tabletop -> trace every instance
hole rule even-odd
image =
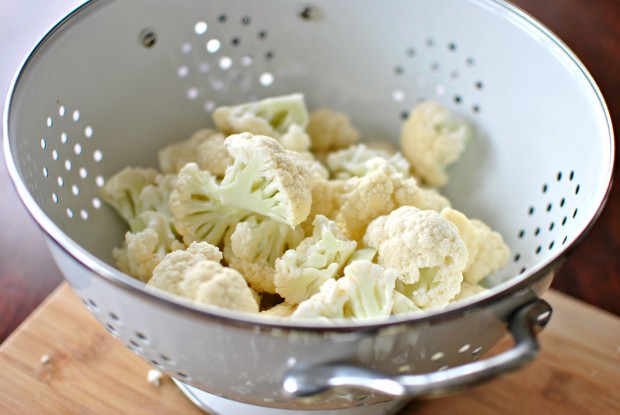
[[[0,344],[21,323],[63,279],[51,256],[40,230],[24,209],[9,179],[2,154],[0,158],[0,216],[3,225],[0,234]],[[575,53],[586,66],[599,86],[607,103],[615,125],[620,125],[620,12],[620,2],[616,0],[514,0],[513,3],[525,10],[557,34]],[[555,278],[553,288],[620,316],[620,214],[620,190],[615,186],[612,190],[606,207],[593,229],[573,252]],[[28,51],[53,23],[81,2],[76,0],[26,0],[20,1],[0,0],[0,97],[5,95],[13,75]]]

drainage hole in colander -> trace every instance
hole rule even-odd
[[[104,186],[105,184],[105,180],[102,175],[101,177],[100,175],[95,178],[95,184],[100,188]]]
[[[90,126],[86,126],[84,130],[84,134],[86,138],[92,138],[94,134],[94,131],[92,127]]]
[[[60,106],[58,112],[58,113],[60,117],[64,117],[66,113],[66,108],[64,106]]]
[[[58,198],[57,194],[56,193],[52,193],[52,200],[54,204],[57,204],[59,199]]]
[[[483,349],[481,346],[479,346],[472,350],[471,354],[475,358],[479,357]]]
[[[107,323],[105,326],[106,330],[111,334],[116,337],[118,337],[119,334],[116,328],[111,324]]]
[[[459,348],[458,353],[461,354],[462,354],[469,350],[471,346],[470,344],[465,344]]]
[[[45,138],[42,138],[40,142],[40,143],[42,150],[45,150],[47,146],[47,143]]]
[[[49,176],[49,172],[48,168],[44,166],[42,170],[43,174],[44,177],[48,177]]]
[[[186,381],[191,379],[188,375],[182,372],[176,372],[176,377],[177,375],[180,379],[181,378]]]
[[[435,352],[430,358],[431,361],[437,361],[442,359],[443,357],[444,359],[445,353],[443,352]]]
[[[147,336],[140,332],[136,332],[135,335],[138,340],[139,338],[139,341],[145,344],[151,343]]]
[[[94,300],[90,299],[82,299],[82,301],[89,310],[94,313],[98,313],[100,311],[98,306]]]
[[[47,117],[46,124],[50,129],[53,125],[53,119],[51,117]]]
[[[92,206],[96,209],[100,209],[102,205],[101,200],[98,198],[96,197],[92,199]]]

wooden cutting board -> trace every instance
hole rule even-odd
[[[146,378],[149,366],[106,332],[87,311],[66,284],[62,284],[12,336],[0,346],[0,414],[204,414],[185,398],[169,378],[164,378],[159,387],[151,385]],[[549,325],[540,336],[543,350],[534,363],[517,373],[458,395],[429,401],[415,402],[403,410],[402,415],[459,414],[488,415],[495,414],[620,414],[620,318],[604,312],[551,290],[546,297],[555,310]]]

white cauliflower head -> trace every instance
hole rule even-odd
[[[359,132],[352,124],[347,114],[326,109],[319,109],[311,113],[308,125],[306,129],[311,140],[311,147],[313,152],[318,153],[328,152],[344,148],[358,141],[360,136]]]
[[[314,222],[314,231],[312,236],[305,239],[294,249],[286,251],[282,257],[276,260],[274,280],[276,292],[291,304],[297,304],[309,298],[318,291],[324,282],[329,279],[335,278],[351,255],[355,250],[357,243],[344,237],[334,222],[321,215],[316,215]]]
[[[143,205],[143,201],[141,197],[142,192],[146,187],[156,185],[156,180],[159,174],[156,170],[148,168],[127,167],[108,179],[102,188],[100,193],[103,200],[109,204],[128,222],[142,212],[146,210]]]
[[[292,318],[317,318],[331,320],[345,318],[350,318],[354,320],[385,319],[391,314],[393,303],[393,295],[397,274],[395,270],[385,268],[366,260],[357,260],[345,267],[344,276],[337,280],[329,279],[321,286],[320,291],[298,305],[297,309],[292,313]]]
[[[241,274],[233,269],[224,267],[217,261],[206,259],[194,261],[184,261],[177,263],[174,268],[156,269],[156,276],[148,282],[147,287],[160,289],[182,297],[199,304],[204,304],[257,314],[259,310],[255,297]]]
[[[247,133],[229,136],[225,141],[230,153],[234,159],[234,163],[228,168],[217,192],[222,204],[239,208],[266,216],[280,222],[294,226],[304,221],[307,217],[310,211],[312,201],[311,188],[311,175],[305,163],[299,163],[298,158],[287,151],[273,138],[265,136],[257,136]]]
[[[374,220],[368,227],[363,239],[365,244],[378,250],[377,262],[384,266],[396,269],[400,274],[398,279],[406,286],[401,290],[421,308],[433,307],[445,304],[459,292],[463,269],[467,263],[467,249],[455,226],[441,216],[438,212],[430,210],[421,210],[412,206],[404,206]]]
[[[213,114],[213,121],[218,129],[227,135],[247,132],[252,134],[269,136],[275,138],[287,149],[298,151],[307,151],[310,146],[310,140],[305,131],[308,121],[308,115],[303,95],[298,93],[282,96],[269,98],[254,102],[231,106],[223,106],[216,108]]]
[[[446,208],[441,211],[442,216],[456,225],[461,236],[467,247],[469,256],[467,265],[463,271],[464,280],[472,284],[476,284],[490,274],[499,270],[505,266],[509,259],[510,255],[510,249],[504,242],[502,236],[480,220],[467,218],[463,213],[451,208]]]
[[[335,217],[336,221],[345,234],[351,239],[360,241],[364,234],[369,223],[378,216],[385,215],[402,206],[415,206],[421,209],[440,209],[449,205],[449,201],[438,193],[421,188],[414,178],[405,176],[399,172],[386,160],[376,158],[369,161],[367,173],[361,177],[354,177],[346,181],[341,192],[339,202],[339,209]]]
[[[203,241],[204,242],[192,242],[186,249],[173,251],[167,254],[154,269],[152,278],[148,282],[155,286],[164,284],[159,282],[160,278],[169,281],[165,284],[176,285],[181,279],[185,270],[191,266],[203,260],[221,261],[223,256],[220,250],[215,246]],[[174,294],[177,292],[168,290]]]
[[[226,233],[248,214],[246,210],[222,204],[219,187],[215,176],[207,171],[201,171],[195,163],[188,163],[179,173],[175,182],[169,201],[169,207],[173,220],[174,225],[186,244],[196,241],[206,241],[216,246],[220,246]]]
[[[328,154],[326,164],[333,178],[338,179],[348,179],[352,177],[360,177],[364,176],[372,165],[369,161],[375,158],[385,159],[398,172],[404,175],[405,177],[410,175],[410,167],[409,163],[400,152],[390,153],[384,150],[369,148],[364,143],[359,143],[338,151],[332,152]]]
[[[229,266],[238,270],[246,279],[252,288],[261,293],[275,293],[274,278],[276,259],[282,256],[285,251],[296,248],[305,236],[303,230],[299,227],[292,227],[264,216],[252,215],[235,227],[229,238],[225,239],[223,254]]]
[[[401,148],[405,156],[409,160],[413,174],[426,184],[433,187],[437,187],[445,185],[449,179],[445,169],[459,159],[473,134],[472,129],[466,122],[453,118],[450,112],[438,103],[428,101],[420,104],[413,108],[407,120],[402,126],[401,135]]]
[[[221,135],[215,130],[206,128],[197,131],[188,138],[184,140],[171,144],[165,147],[158,152],[158,159],[160,170],[166,174],[177,174],[186,164],[191,162],[198,163],[198,157],[199,153],[198,148],[205,142],[209,140],[214,136]],[[215,157],[220,160],[225,154],[218,154]]]

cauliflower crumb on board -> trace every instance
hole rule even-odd
[[[51,356],[49,354],[45,354],[40,357],[40,362],[42,365],[46,365],[50,363],[51,361]]]
[[[146,288],[165,291],[198,304],[226,308],[274,319],[371,320],[384,319],[392,315],[424,313],[487,291],[479,282],[505,266],[511,254],[501,235],[479,219],[469,218],[454,208],[440,190],[449,180],[449,166],[458,161],[474,133],[471,125],[454,117],[444,106],[430,101],[415,105],[400,131],[400,148],[377,140],[361,141],[362,134],[346,113],[324,108],[308,112],[303,94],[298,93],[219,107],[212,114],[214,127],[201,129],[186,139],[172,143],[158,152],[158,168],[128,166],[109,179],[101,190],[101,196],[129,225],[123,244],[112,252],[120,270],[146,283]],[[152,369],[146,378],[158,386],[162,374]]]
[[[151,385],[155,387],[159,387],[161,384],[163,377],[164,376],[162,372],[156,369],[149,369],[147,373],[147,382]]]

